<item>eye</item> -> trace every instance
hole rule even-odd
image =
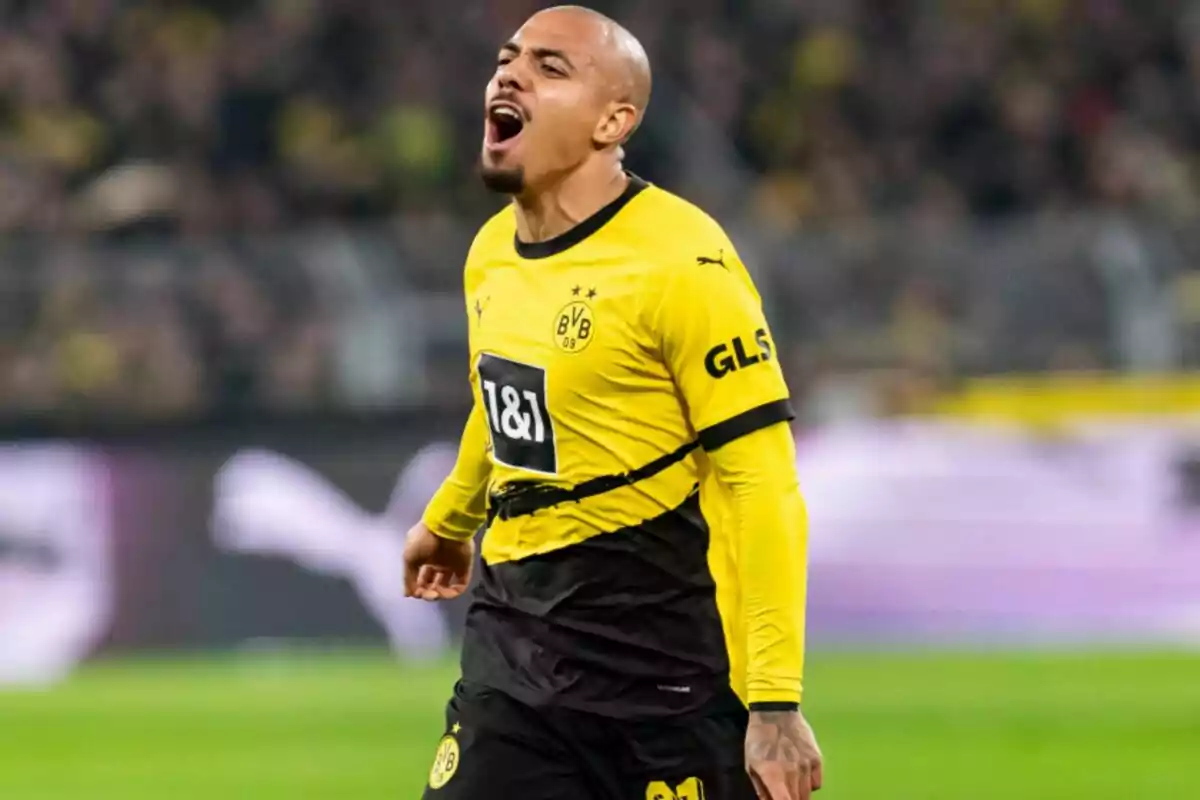
[[[566,71],[552,64],[543,64],[543,71],[552,76],[557,77],[566,77]]]
[[[501,55],[497,60],[497,66],[504,66],[512,61],[512,55]]]

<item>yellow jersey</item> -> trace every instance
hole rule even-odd
[[[424,520],[439,535],[469,536],[486,508],[481,568],[466,623],[462,657],[463,679],[499,689],[532,706],[558,705],[625,718],[685,713],[734,692],[746,701],[746,658],[730,504],[706,456],[741,436],[792,419],[788,394],[758,292],[722,227],[695,206],[634,176],[620,198],[556,239],[538,243],[519,242],[511,208],[496,215],[479,231],[466,260],[465,281],[474,408],[462,442],[463,458],[487,450],[486,470],[463,481],[465,491],[445,491],[431,503]],[[789,689],[770,699],[793,699]]]

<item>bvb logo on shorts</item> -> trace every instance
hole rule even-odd
[[[440,741],[436,752],[434,762],[429,773],[429,787],[434,790],[442,788],[449,782],[456,772],[460,761],[460,749],[457,741],[453,735],[446,735]]]
[[[593,314],[589,305],[578,299],[564,306],[555,317],[553,333],[555,342],[561,350],[572,353],[581,352],[591,343],[595,330]]]

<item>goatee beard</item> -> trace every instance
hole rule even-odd
[[[479,168],[480,176],[485,186],[490,190],[497,193],[509,195],[519,195],[525,190],[525,176],[523,166],[512,169],[491,168],[480,163]]]

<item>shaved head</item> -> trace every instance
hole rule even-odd
[[[646,52],[636,37],[613,19],[583,6],[565,5],[546,9],[531,16],[514,35],[500,46],[496,70],[485,95],[485,131],[481,167],[484,183],[498,192],[518,195],[555,185],[584,166],[605,174],[604,164],[619,164],[623,157],[623,146],[641,124],[651,93],[651,72]]]
[[[531,22],[545,15],[566,15],[591,28],[590,36],[583,37],[593,55],[595,67],[611,93],[611,100],[632,104],[637,110],[640,119],[649,104],[652,83],[649,59],[639,40],[624,27],[604,14],[583,6],[575,5],[563,5],[546,9],[529,18]]]

